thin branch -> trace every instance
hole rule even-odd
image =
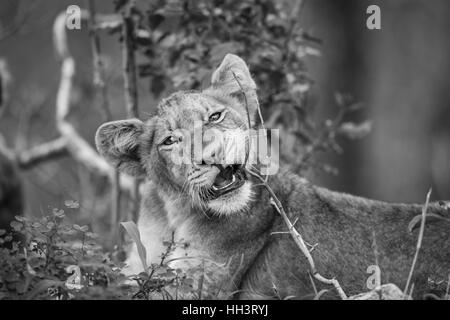
[[[122,235],[120,237],[121,232],[119,226],[120,226],[121,214],[120,208],[121,204],[121,199],[120,180],[121,176],[120,172],[116,167],[113,177],[111,181],[111,216],[110,239],[115,243],[119,242],[119,248],[123,239]]]
[[[67,143],[65,138],[61,137],[56,139],[39,145],[31,148],[29,150],[18,152],[16,152],[16,162],[20,169],[28,169],[33,167],[43,162],[54,160],[69,155],[66,147]]]
[[[249,126],[248,131],[249,149],[250,147],[250,136],[251,122],[248,104],[248,101],[244,90],[243,87],[240,82],[235,73],[232,71],[233,76],[235,80],[238,84],[243,95],[244,99],[244,103],[246,110],[248,124]],[[266,141],[264,142],[268,143],[267,134],[266,127],[265,129],[264,121],[258,101],[256,100],[257,107],[257,111],[260,119],[262,128],[263,128],[264,136]],[[244,167],[245,169],[248,160],[249,154],[249,152],[246,152],[245,157]],[[268,174],[266,174],[264,181],[267,182],[268,180]]]
[[[7,146],[5,140],[1,134],[0,136],[0,153],[7,158],[13,163],[17,165],[21,169],[30,169],[44,162],[55,160],[61,157],[69,155],[68,154],[66,146],[66,142],[64,138],[59,138],[33,147],[27,150],[20,151],[16,151],[12,149]]]
[[[101,100],[101,105],[104,115],[106,121],[112,121],[112,115],[110,109],[108,95],[108,90],[105,79],[105,72],[103,62],[101,58],[101,50],[100,39],[95,28],[96,20],[95,0],[88,0],[89,16],[88,20],[90,40],[93,59],[94,72],[93,79],[94,85],[99,89]],[[111,180],[111,226],[110,235],[112,240],[118,239],[119,243],[122,239],[120,232],[119,225],[121,218],[121,214],[120,210],[121,206],[121,191],[119,186],[120,180],[120,172],[116,167],[114,174]]]
[[[0,153],[4,155],[19,167],[23,169],[29,169],[44,162],[56,159],[63,156],[69,155],[94,173],[107,177],[112,181],[114,180],[115,170],[101,157],[97,153],[77,132],[73,126],[68,122],[66,118],[70,111],[70,95],[72,87],[72,78],[75,70],[75,62],[68,49],[65,23],[67,14],[63,12],[58,15],[53,26],[54,44],[57,52],[62,61],[60,86],[58,92],[56,104],[56,117],[57,127],[61,135],[61,137],[49,142],[38,145],[24,151],[16,151],[9,148],[4,140],[3,136],[0,135]],[[117,17],[109,17],[112,15],[100,15],[97,17],[100,22],[104,21],[105,25],[101,28],[112,28],[122,25],[116,23]],[[130,193],[134,190],[132,178],[127,175],[123,175],[120,184],[121,189]],[[90,15],[88,11],[82,10],[82,20],[88,19]],[[94,29],[100,29],[96,25]]]
[[[248,123],[248,136],[247,134],[248,140],[248,145],[250,149],[251,138],[250,140],[250,137],[251,121],[250,115],[247,98],[244,90],[238,78],[234,72],[235,71],[231,71],[235,80],[238,84],[238,86],[239,86],[244,98],[244,103],[246,110],[247,119]],[[244,167],[245,168],[247,164],[249,155],[249,152],[245,152],[245,156]]]
[[[317,288],[314,281],[313,277],[312,277],[310,272],[308,272],[308,275],[313,288],[313,290],[315,294],[316,297],[318,294]]]
[[[134,44],[134,23],[131,14],[131,10],[132,6],[129,4],[123,14],[122,41],[123,71],[126,105],[128,116],[137,118],[139,117],[138,106],[137,79]]]
[[[124,11],[122,13],[123,18],[122,29],[122,48],[123,72],[125,95],[127,113],[129,118],[139,118],[138,103],[137,78],[136,67],[136,62],[134,44],[134,22],[132,16],[133,3],[132,1],[126,4]],[[137,221],[139,210],[140,199],[139,194],[139,180],[134,177],[133,186],[133,190],[132,194],[134,198],[132,202],[131,212],[133,221]]]
[[[283,234],[290,234],[290,232],[288,231],[278,231],[276,232],[271,232],[270,235]]]
[[[89,33],[92,53],[93,59],[94,71],[93,80],[94,84],[100,91],[102,99],[101,105],[106,121],[112,121],[112,116],[109,105],[108,92],[105,79],[105,71],[103,62],[101,58],[101,49],[100,40],[95,27],[96,23],[96,13],[95,4],[94,0],[87,0],[90,14],[88,18]]]
[[[429,204],[429,201],[432,190],[430,189],[427,194],[425,204],[422,209],[422,216],[421,223],[418,240],[416,245],[416,249],[412,264],[406,284],[405,289],[402,291],[405,293],[405,297],[408,293],[409,286],[412,278],[415,267],[418,257],[419,252],[421,248],[424,233],[426,216]]]
[[[302,237],[298,232],[290,221],[281,203],[276,195],[272,189],[265,181],[263,177],[256,173],[250,170],[246,171],[264,184],[264,186],[271,196],[272,204],[283,219],[288,228],[289,232],[297,245],[300,249],[306,258],[310,267],[310,271],[312,276],[319,281],[325,284],[333,285],[342,299],[348,299],[345,293],[336,279],[328,279],[322,276],[317,272],[315,264],[310,252]]]
[[[267,181],[267,175],[265,179],[257,173],[251,170],[245,168],[245,165],[244,167],[248,173],[258,179],[268,192],[271,198],[271,203],[283,219],[288,228],[290,234],[294,241],[302,252],[306,258],[310,267],[310,272],[313,277],[319,281],[325,284],[329,285],[333,285],[342,299],[348,299],[345,293],[336,279],[328,279],[319,274],[316,269],[315,263],[311,255],[311,253],[302,237],[291,222],[288,217],[280,201],[276,195],[273,190],[269,185]],[[244,96],[245,100],[244,100],[246,109],[249,129],[250,131],[251,125],[249,110],[246,97],[245,92],[234,72],[232,72],[234,77],[238,84]],[[248,157],[246,154],[246,158]]]

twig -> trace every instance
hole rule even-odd
[[[409,287],[413,274],[418,257],[419,252],[422,244],[423,237],[425,225],[426,215],[429,204],[430,194],[431,196],[432,189],[430,189],[427,194],[425,204],[422,209],[422,218],[421,223],[418,240],[417,242],[415,254],[413,260],[409,274],[404,291],[402,291],[406,294],[404,295],[407,296]]]
[[[129,1],[122,13],[123,18],[122,31],[122,48],[123,72],[125,95],[127,113],[129,118],[139,118],[138,105],[137,79],[136,68],[134,42],[134,24],[131,13],[134,3]],[[134,178],[133,185],[133,190],[132,194],[133,198],[131,210],[132,218],[136,223],[138,217],[140,200],[139,193],[139,182],[138,178]]]
[[[317,288],[314,281],[313,277],[312,277],[310,272],[308,272],[308,275],[312,285],[314,293],[315,293],[315,296],[319,295],[318,294]]]
[[[0,133],[0,153],[7,158],[19,168],[22,169],[30,169],[41,163],[57,159],[64,156],[68,155],[65,138],[58,138],[49,142],[44,143],[33,147],[27,150],[20,151],[16,151],[12,149],[7,146],[5,140]]]
[[[77,132],[73,126],[66,119],[70,109],[69,102],[75,65],[75,61],[71,56],[67,44],[67,37],[65,25],[66,17],[66,12],[61,12],[55,20],[53,28],[54,40],[55,47],[58,54],[63,61],[61,72],[61,81],[56,104],[57,122],[57,126],[62,136],[54,140],[38,145],[24,151],[16,151],[9,148],[4,140],[3,136],[0,135],[0,152],[22,169],[28,169],[44,162],[56,159],[63,156],[69,155],[77,161],[95,173],[109,178],[110,180],[114,179],[114,169],[102,158],[95,151]],[[133,189],[131,177],[127,175],[123,175],[120,185],[121,189],[131,193]],[[82,9],[82,19],[89,19],[89,12]],[[102,19],[106,20],[110,16],[105,15],[101,15]],[[103,28],[109,28],[111,22]]]
[[[247,119],[248,123],[248,131],[247,129],[248,135],[247,134],[248,141],[248,145],[250,149],[251,138],[250,140],[250,138],[251,120],[250,115],[247,98],[244,90],[239,80],[234,72],[235,71],[231,71],[235,80],[238,84],[238,86],[239,86],[244,98],[244,102],[246,110]],[[245,168],[247,164],[249,155],[249,152],[245,152],[245,156],[244,167]]]
[[[128,116],[137,118],[139,117],[138,106],[137,81],[134,44],[134,23],[131,16],[132,5],[128,5],[123,13],[122,42],[123,73],[125,93],[126,105]]]
[[[271,232],[270,235],[283,234],[291,234],[287,231],[279,231],[275,232]]]
[[[101,58],[101,49],[100,40],[95,27],[96,25],[96,13],[95,4],[94,0],[87,0],[90,14],[88,18],[89,32],[92,53],[93,59],[94,73],[93,78],[94,85],[100,90],[102,101],[101,105],[106,119],[104,120],[108,121],[112,120],[112,116],[109,105],[108,92],[105,79],[105,73],[104,66],[103,62]]]
[[[276,195],[272,189],[267,182],[267,177],[265,178],[249,169],[244,167],[247,172],[258,179],[269,193],[271,198],[271,203],[283,219],[294,241],[300,249],[306,258],[309,264],[310,268],[310,272],[313,277],[324,284],[333,285],[342,299],[348,299],[345,293],[336,279],[329,279],[325,278],[318,273],[316,269],[314,261],[309,250],[302,237],[295,228],[289,219],[281,203]],[[239,81],[234,72],[232,70],[232,73],[240,88],[244,97],[244,99],[247,115],[249,129],[250,131],[251,125],[249,110],[245,93],[242,86]],[[246,154],[246,158],[248,157]]]
[[[121,234],[123,235],[120,230],[119,225],[121,217],[120,212],[121,200],[120,179],[120,173],[116,167],[114,173],[111,183],[111,215],[110,238],[113,243],[118,243],[120,249],[122,242],[123,238]]]
[[[95,28],[96,20],[96,12],[94,0],[88,0],[88,5],[90,14],[88,19],[89,31],[93,60],[94,69],[93,82],[100,92],[101,98],[101,105],[106,121],[112,121],[112,116],[109,105],[108,93],[107,84],[106,86],[104,67],[101,57],[101,52],[100,39]],[[121,191],[117,184],[120,182],[120,174],[118,168],[115,168],[115,172],[111,181],[111,207],[112,211],[111,218],[111,239],[116,239],[116,235],[119,236],[119,243],[121,238],[119,235],[120,233],[119,224],[121,217],[120,207],[121,205]]]
[[[249,149],[250,147],[251,140],[250,137],[251,121],[247,98],[244,90],[239,80],[236,75],[233,71],[231,71],[235,80],[238,84],[242,93],[244,98],[244,102],[246,110],[248,125],[249,126],[248,131],[248,139]],[[257,109],[264,132],[265,138],[267,144],[267,139],[266,130],[264,126],[264,122],[258,102],[256,101],[257,105]],[[246,152],[245,155],[244,168],[245,168],[248,161],[249,153],[250,152]],[[266,175],[264,181],[265,182],[269,181],[268,180],[268,175]]]
[[[260,175],[250,170],[246,171],[261,181],[264,185],[264,186],[271,196],[272,204],[283,219],[285,223],[288,227],[289,232],[297,245],[305,256],[309,264],[310,268],[311,275],[316,279],[324,284],[333,285],[342,299],[348,299],[345,293],[336,279],[329,279],[325,278],[318,273],[316,269],[314,261],[309,250],[304,241],[302,237],[298,232],[290,221],[281,203],[272,189],[264,180]]]
[[[19,152],[16,153],[16,162],[20,169],[26,169],[31,168],[43,162],[53,160],[68,155],[67,149],[66,147],[67,143],[65,138],[61,137],[52,141],[41,144],[37,146],[33,147],[28,150]]]

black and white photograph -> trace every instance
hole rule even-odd
[[[148,300],[146,309],[162,305],[174,318],[273,318],[285,305],[298,310],[304,300],[450,300],[450,1],[444,0],[0,0],[0,301],[31,300]]]

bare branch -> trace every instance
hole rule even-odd
[[[134,23],[131,16],[131,11],[132,5],[128,5],[123,14],[122,38],[123,73],[125,93],[126,105],[128,116],[130,117],[139,118],[138,106],[137,79],[134,44],[133,45],[134,35]]]
[[[87,0],[90,14],[88,20],[90,38],[94,69],[93,82],[100,92],[101,98],[101,105],[104,115],[106,121],[112,121],[112,116],[109,105],[108,91],[105,79],[105,72],[103,62],[101,58],[101,52],[100,39],[95,28],[96,14],[95,4],[94,0]],[[111,226],[110,235],[112,240],[117,239],[121,240],[121,236],[117,237],[120,232],[119,223],[122,217],[120,212],[121,202],[121,191],[119,186],[120,180],[120,172],[116,167],[114,174],[111,180]]]
[[[289,232],[297,245],[305,256],[307,260],[310,267],[310,271],[312,276],[319,281],[325,284],[333,285],[342,299],[346,299],[347,297],[345,293],[336,279],[329,279],[325,278],[318,273],[316,269],[314,261],[309,250],[302,237],[298,232],[290,221],[281,203],[272,189],[265,181],[263,177],[256,173],[252,171],[248,170],[247,172],[255,177],[261,181],[266,189],[269,193],[271,197],[272,203],[276,210],[280,214],[288,228]]]
[[[0,154],[2,155],[9,160],[9,161],[14,163],[16,157],[15,154],[14,150],[11,150],[6,144],[6,142],[3,136],[0,133]]]
[[[62,59],[61,76],[60,86],[58,90],[56,105],[56,120],[57,128],[61,135],[61,137],[54,140],[31,148],[25,151],[16,151],[9,148],[0,134],[0,152],[22,169],[29,169],[38,164],[64,156],[69,155],[91,171],[97,174],[108,177],[112,181],[114,181],[115,173],[115,168],[111,167],[78,133],[71,123],[66,118],[70,111],[70,95],[72,87],[72,80],[75,70],[75,61],[71,55],[67,43],[67,36],[65,24],[66,18],[66,13],[62,12],[57,17],[54,23],[53,28],[54,43],[57,54]],[[136,190],[133,183],[133,179],[129,175],[124,175],[120,181],[120,188],[130,193]],[[118,17],[108,18],[108,15],[100,15],[98,20],[117,20]],[[82,19],[87,20],[90,16],[88,11],[82,9]]]
[[[65,24],[66,16],[65,11],[56,18],[53,28],[55,48],[59,56],[62,60],[60,85],[57,93],[56,110],[56,120],[57,128],[62,137],[66,138],[68,151],[72,157],[94,173],[108,177],[109,179],[113,179],[116,170],[108,164],[78,133],[71,123],[67,121],[67,117],[70,111],[70,96],[72,89],[72,81],[75,71],[75,60],[71,55],[67,43],[67,37]],[[121,180],[120,185],[122,189],[129,191],[133,190],[132,178],[128,176],[124,175]]]
[[[233,76],[239,87],[243,95],[245,108],[246,108],[246,112],[248,124],[248,136],[247,134],[249,149],[250,147],[251,140],[250,138],[251,120],[250,115],[247,98],[244,90],[238,78],[234,72],[233,70],[232,72]],[[250,152],[246,152],[245,154],[244,169],[246,166],[248,161],[249,153]]]
[[[51,141],[33,147],[28,150],[19,152],[16,153],[16,162],[20,169],[28,169],[33,167],[43,162],[54,160],[64,156],[68,155],[66,139],[61,137]]]
[[[133,2],[128,2],[122,14],[123,18],[122,31],[122,48],[123,72],[125,95],[127,113],[129,118],[139,118],[138,103],[137,79],[134,42],[134,23],[131,15],[131,11],[133,7]],[[136,177],[133,182],[133,198],[131,210],[133,221],[137,221],[139,210],[139,205],[140,201],[139,196],[139,181]]]
[[[112,120],[112,115],[110,110],[108,96],[108,92],[105,80],[105,72],[103,62],[101,58],[101,51],[100,40],[95,27],[96,15],[95,3],[94,0],[88,0],[88,5],[90,13],[88,19],[89,33],[92,53],[93,59],[94,73],[93,78],[94,85],[100,90],[102,101],[101,105],[106,121]]]
[[[37,165],[41,164],[41,163],[57,159],[64,156],[67,156],[68,154],[66,147],[66,142],[64,138],[59,138],[33,147],[28,150],[20,151],[16,151],[12,149],[7,146],[5,140],[0,133],[0,153],[7,158],[13,163],[17,165],[21,169],[30,169]]]
[[[269,193],[271,198],[271,203],[283,219],[288,228],[288,231],[295,242],[306,258],[310,267],[310,272],[313,277],[319,281],[325,284],[329,285],[333,285],[342,299],[348,299],[345,293],[336,279],[328,279],[319,274],[316,269],[315,263],[311,255],[311,251],[316,247],[312,245],[312,250],[308,249],[307,245],[300,234],[295,228],[289,219],[280,201],[272,189],[269,185],[267,181],[267,175],[264,179],[262,176],[255,172],[246,168],[244,167],[249,174],[257,178]],[[239,86],[244,96],[248,122],[249,129],[251,128],[251,124],[248,106],[246,97],[245,92],[234,72],[233,71],[233,75]]]
[[[432,190],[430,189],[427,194],[425,204],[422,209],[422,216],[421,223],[418,240],[417,242],[416,249],[412,264],[410,271],[405,288],[403,291],[406,294],[404,295],[408,294],[409,285],[412,278],[415,267],[418,257],[419,252],[421,248],[424,233],[426,216],[429,204],[429,201]],[[414,288],[411,288],[411,294],[413,289]]]

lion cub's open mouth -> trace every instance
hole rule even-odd
[[[227,165],[229,166],[216,165],[220,171],[216,177],[214,182],[212,186],[212,190],[215,198],[230,192],[239,188],[245,183],[246,178],[246,174],[241,165]]]

